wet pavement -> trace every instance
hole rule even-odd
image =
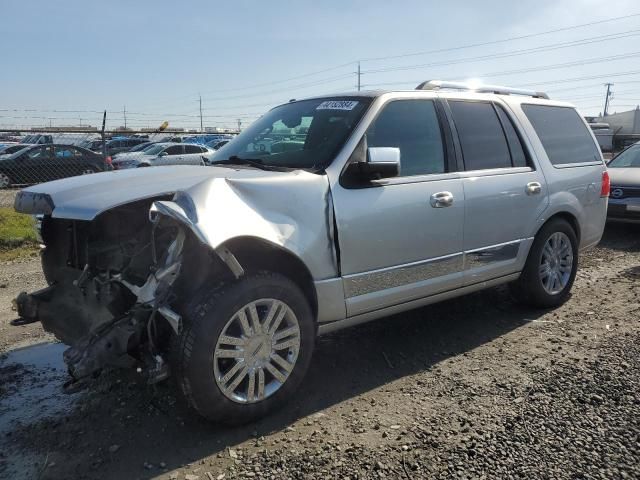
[[[34,478],[39,475],[40,470],[47,467],[49,463],[46,456],[17,452],[12,449],[10,458],[4,458],[2,452],[8,451],[6,447],[12,440],[12,433],[15,429],[36,424],[44,420],[66,414],[72,410],[81,394],[68,394],[63,392],[62,385],[69,378],[61,355],[66,347],[59,343],[42,343],[17,349],[0,356],[0,472],[3,462],[9,463],[14,471],[5,472],[8,478]]]

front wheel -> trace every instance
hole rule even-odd
[[[562,219],[554,219],[544,225],[535,238],[524,268],[520,278],[511,285],[514,296],[525,303],[536,307],[547,308],[559,306],[567,300],[576,275],[578,263],[578,245],[576,233],[568,222]]]
[[[184,329],[175,346],[173,370],[183,395],[195,410],[208,419],[227,424],[242,424],[256,419],[283,405],[293,395],[307,371],[314,347],[316,331],[312,312],[304,295],[297,285],[279,274],[265,272],[244,277],[213,292],[204,291],[186,308]]]

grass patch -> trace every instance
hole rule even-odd
[[[0,261],[11,260],[22,257],[36,255],[39,249],[35,221],[32,216],[18,213],[11,208],[4,207],[0,207]]]

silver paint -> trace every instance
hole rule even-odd
[[[521,108],[522,103],[570,105],[541,99],[462,92],[409,91],[351,93],[373,98],[372,105],[323,176],[304,172],[268,172],[246,168],[199,167],[166,167],[104,173],[56,181],[28,188],[15,206],[25,213],[45,213],[53,207],[52,217],[91,220],[104,211],[137,200],[175,194],[174,200],[157,200],[152,210],[174,217],[192,230],[199,240],[220,253],[228,241],[240,237],[255,237],[286,249],[303,261],[315,281],[319,323],[322,333],[516,279],[522,269],[536,233],[551,216],[563,213],[578,223],[580,249],[598,243],[604,228],[608,199],[599,197],[599,186],[605,167],[601,160],[563,169],[551,165],[541,144]],[[491,100],[502,104],[512,118],[532,159],[532,168],[512,168],[392,178],[375,182],[371,188],[349,189],[339,183],[344,167],[371,122],[388,101],[400,99],[435,99],[439,97],[474,100]],[[446,209],[431,204],[431,195],[447,192],[455,199]]]

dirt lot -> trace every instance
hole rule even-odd
[[[60,392],[65,376],[60,356],[63,349],[36,326],[8,327],[13,314],[7,304],[19,291],[32,289],[43,283],[36,261],[0,266],[0,357],[0,477],[57,479],[134,478],[198,479],[247,478],[586,478],[640,478],[640,227],[609,227],[600,246],[584,254],[571,301],[553,312],[528,310],[512,303],[504,287],[426,308],[321,338],[309,373],[296,400],[268,419],[242,428],[224,428],[204,422],[175,400],[170,384],[151,387],[140,384],[133,374],[114,372],[101,376],[89,390],[67,395]]]

